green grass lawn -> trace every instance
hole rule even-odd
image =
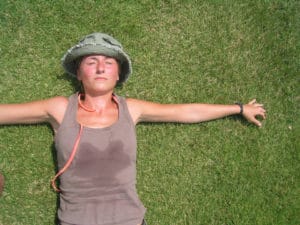
[[[102,0],[74,1],[60,0],[56,1],[36,0],[0,0],[0,103],[21,102],[47,98],[58,95],[69,96],[75,91],[71,81],[67,79],[60,65],[60,59],[68,48],[86,34],[98,31],[108,33],[120,40],[133,62],[133,74],[129,81],[115,91],[120,95],[167,103],[195,102],[222,103],[246,102],[253,98],[263,103],[269,112],[261,130],[236,116],[201,124],[141,124],[137,126],[138,142],[138,192],[148,211],[146,217],[149,224],[158,225],[192,225],[208,224],[219,225],[264,224],[293,225],[300,224],[299,139],[299,107],[300,103],[299,82],[299,63],[300,3],[295,0],[248,0],[242,1],[218,0],[204,1],[188,0],[184,1],[134,0],[121,1]],[[6,177],[5,191],[0,199],[0,225],[54,225],[57,203],[57,196],[50,186],[50,179],[55,173],[55,151],[53,147],[53,135],[49,126],[43,125],[22,125],[0,126],[0,170]]]

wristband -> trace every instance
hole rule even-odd
[[[240,107],[240,110],[239,114],[242,115],[243,113],[243,104],[239,102],[234,103]]]

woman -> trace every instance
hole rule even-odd
[[[68,98],[62,97],[56,97],[44,100],[20,104],[8,104],[0,106],[0,124],[19,124],[47,122],[51,124],[55,134],[55,143],[60,171],[52,181],[54,188],[60,191],[60,204],[58,211],[58,217],[61,225],[76,224],[86,225],[95,224],[133,225],[145,224],[144,217],[146,210],[139,199],[135,188],[136,176],[136,146],[135,125],[140,122],[168,122],[195,123],[217,119],[236,114],[241,114],[251,123],[261,126],[261,122],[255,117],[259,116],[265,119],[265,108],[254,100],[247,104],[224,105],[202,104],[161,104],[117,96],[113,93],[116,85],[125,82],[131,73],[131,61],[119,42],[112,37],[102,33],[93,33],[85,37],[76,45],[67,51],[62,60],[62,64],[66,72],[76,77],[82,84],[84,93],[77,93]],[[55,187],[55,179],[60,175],[60,190]]]

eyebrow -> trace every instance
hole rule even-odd
[[[92,60],[96,60],[98,59],[94,56],[88,56],[84,59]]]
[[[92,56],[87,56],[86,59],[98,60],[96,56],[90,55]],[[108,56],[102,55],[106,58],[104,59],[115,59],[115,58]]]

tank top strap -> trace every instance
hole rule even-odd
[[[121,96],[115,95],[114,95],[117,101],[119,109],[119,122],[124,121],[128,122],[132,125],[135,126],[131,116],[129,112],[128,106],[126,100],[126,98]]]
[[[61,125],[67,124],[70,125],[74,125],[78,124],[76,122],[77,106],[78,107],[77,103],[78,93],[74,93],[76,94],[71,95],[68,100],[69,100],[68,103],[66,111]]]

